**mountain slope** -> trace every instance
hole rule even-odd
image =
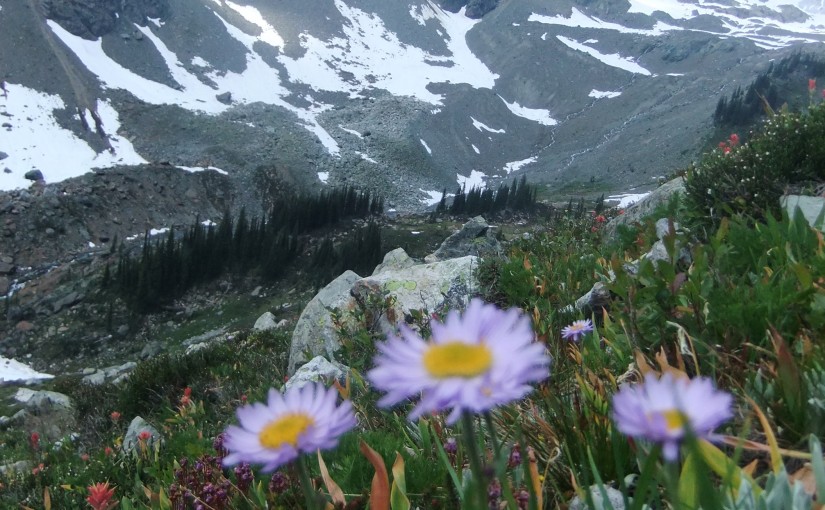
[[[262,0],[126,0],[120,8],[99,0],[24,1],[4,4],[0,10],[0,70],[9,92],[0,102],[6,128],[0,143],[9,173],[0,174],[0,189],[26,186],[25,172],[37,168],[49,182],[85,172],[91,167],[166,161],[189,169],[213,167],[228,173],[241,203],[259,204],[256,182],[275,179],[303,188],[350,182],[384,191],[393,207],[411,211],[439,199],[441,189],[509,178],[521,172],[556,191],[573,182],[597,182],[602,189],[619,190],[644,184],[690,162],[701,151],[717,98],[794,48],[823,49],[825,10],[821,1],[800,1],[796,7],[780,1],[734,0],[729,7],[707,2],[585,0],[548,3],[537,0],[491,2],[347,0],[266,1]]]

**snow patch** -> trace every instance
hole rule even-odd
[[[507,132],[503,129],[496,129],[492,128],[477,120],[471,116],[472,123],[475,128],[480,131],[487,131],[492,133],[503,134]]]
[[[326,42],[306,33],[301,34],[300,43],[305,52],[301,58],[293,59],[281,54],[277,59],[287,68],[291,80],[305,84],[317,90],[347,92],[353,98],[369,88],[378,88],[386,90],[394,95],[410,96],[432,104],[441,104],[443,97],[428,90],[430,83],[465,83],[477,88],[492,88],[498,76],[470,51],[466,41],[466,33],[481,20],[466,18],[463,9],[457,13],[447,12],[431,2],[427,2],[428,16],[431,11],[446,33],[445,41],[451,57],[433,55],[419,48],[401,43],[396,34],[387,29],[379,17],[348,5],[342,0],[334,0],[335,6],[348,22],[343,25],[344,37],[333,37]],[[353,77],[344,80],[342,72],[350,73]]]
[[[98,153],[73,132],[59,125],[54,115],[54,111],[65,109],[66,105],[59,96],[42,93],[14,83],[6,83],[7,97],[0,96],[0,109],[11,116],[3,122],[9,122],[13,128],[2,130],[2,148],[9,156],[3,160],[3,166],[11,169],[13,174],[0,173],[0,188],[5,190],[28,187],[30,182],[23,177],[26,172],[33,169],[41,169],[47,182],[55,182],[87,173],[93,168],[146,163],[128,140],[116,134],[120,126],[118,114],[108,102],[98,100],[97,109],[112,150]],[[95,124],[90,120],[93,129]],[[80,127],[80,118],[77,122]]]
[[[355,130],[346,128],[340,125],[338,127],[344,131],[353,135],[359,138],[359,139],[363,139],[363,135],[359,132]]]
[[[457,174],[457,183],[466,191],[476,188],[482,190],[486,188],[485,180],[487,177],[485,173],[475,170],[471,170],[470,176],[462,176],[461,174]]]
[[[499,95],[499,97],[513,114],[519,117],[534,121],[547,126],[555,126],[558,122],[554,119],[553,119],[548,110],[542,109],[533,109],[522,106],[516,102],[508,103],[504,98]]]
[[[621,91],[600,91],[596,89],[592,89],[588,95],[589,97],[598,98],[596,99],[605,98],[613,98],[617,97],[621,95]]]
[[[442,195],[442,191],[430,191],[422,189],[418,190],[429,196],[426,198],[422,198],[420,201],[428,206],[432,206],[437,204],[441,201]]]
[[[614,207],[621,208],[625,208],[639,201],[645,197],[649,194],[649,192],[637,194],[629,193],[615,195],[611,195],[604,200],[609,201],[615,201],[619,203],[613,205]]]
[[[222,175],[229,175],[228,172],[216,167],[210,166],[205,167],[199,166],[190,166],[176,165],[177,168],[187,171],[192,173],[204,171],[214,171]]]
[[[327,184],[329,177],[330,173],[328,172],[317,172],[318,179],[319,179],[322,183]]]
[[[508,175],[511,173],[519,170],[523,167],[538,160],[539,159],[535,156],[517,161],[506,163],[503,169]]]
[[[683,29],[661,22],[657,22],[652,29],[637,29],[631,28],[618,24],[604,21],[598,18],[586,15],[576,8],[573,8],[570,17],[557,16],[549,16],[532,13],[527,20],[551,25],[578,28],[600,29],[616,31],[627,34],[637,34],[649,36],[658,36],[670,31],[679,30]],[[598,42],[594,38],[588,41]]]
[[[586,53],[609,66],[617,68],[636,74],[640,74],[651,77],[652,73],[638,64],[630,58],[623,57],[619,54],[604,54],[595,49],[578,42],[572,39],[560,35],[556,38],[570,48],[579,51]]]
[[[355,154],[359,155],[362,159],[370,162],[376,164],[380,164],[376,160],[370,157],[366,154],[355,150]]]
[[[480,154],[480,150],[478,148],[475,144],[471,144],[471,145],[473,149],[476,153],[476,154]]]
[[[271,24],[266,21],[260,11],[256,8],[252,6],[246,6],[237,4],[229,0],[226,0],[227,6],[234,10],[246,20],[256,26],[261,30],[261,35],[257,37],[259,40],[283,51],[284,45],[284,40],[278,33]]]
[[[428,153],[428,154],[432,155],[432,151],[431,149],[426,142],[422,139],[420,139],[420,141],[423,146]]]
[[[191,59],[191,64],[195,66],[207,68],[211,66],[208,61],[199,56],[196,56]]]
[[[18,361],[0,356],[0,381],[4,382],[29,380],[34,379],[49,379],[55,376],[39,372],[27,365]]]

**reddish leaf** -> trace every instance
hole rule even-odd
[[[364,441],[360,440],[360,450],[373,466],[376,471],[372,481],[370,500],[370,506],[371,510],[389,510],[390,506],[390,490],[389,479],[384,462],[381,456]]]

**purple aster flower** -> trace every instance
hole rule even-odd
[[[379,401],[379,405],[387,407],[420,395],[420,401],[408,417],[414,420],[426,413],[452,409],[447,421],[452,425],[463,411],[480,412],[520,399],[533,390],[531,383],[540,381],[549,376],[550,358],[542,344],[535,342],[529,319],[516,309],[505,311],[473,298],[462,317],[455,309],[448,314],[444,323],[431,320],[432,338],[427,342],[404,325],[400,325],[400,336],[389,335],[387,341],[378,345],[373,369],[368,372],[369,380],[380,390],[387,392]]]
[[[732,417],[732,397],[729,393],[715,389],[710,379],[703,377],[697,377],[693,379],[677,378],[668,373],[659,378],[649,373],[643,383],[622,388],[613,398],[613,413],[617,428],[623,433],[633,437],[646,439],[663,445],[663,453],[666,460],[673,461],[678,457],[679,444],[689,429],[697,438],[712,439],[712,430]]]
[[[351,403],[346,401],[336,407],[337,393],[335,389],[326,390],[322,384],[317,383],[299,387],[293,387],[284,394],[270,388],[267,404],[256,403],[236,409],[240,426],[229,426],[225,433],[224,446],[229,453],[223,460],[225,467],[244,462],[263,465],[263,472],[269,472],[295,459],[302,453],[312,453],[319,449],[328,449],[336,447],[339,436],[356,426],[356,422]]]
[[[567,339],[574,342],[578,342],[584,334],[594,331],[594,327],[590,318],[585,320],[579,320],[575,321],[570,325],[563,328],[561,332],[562,339]]]

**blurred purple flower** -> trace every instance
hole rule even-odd
[[[302,453],[313,453],[317,450],[335,448],[340,436],[355,426],[356,422],[351,403],[345,400],[340,406],[336,406],[338,392],[334,389],[326,390],[322,384],[317,383],[299,387],[293,387],[284,394],[270,388],[267,404],[255,403],[238,409],[237,414],[240,426],[229,426],[225,432],[224,447],[230,453],[222,460],[225,467],[244,462],[263,465],[263,472],[269,472],[295,459]]]
[[[387,407],[420,395],[420,401],[410,414],[409,419],[414,420],[426,413],[452,410],[447,419],[448,424],[454,423],[463,411],[482,412],[524,397],[533,390],[531,383],[540,381],[549,376],[550,358],[542,344],[535,342],[529,318],[516,309],[505,311],[477,299],[473,299],[462,316],[455,309],[447,315],[445,322],[431,321],[432,337],[428,342],[402,324],[400,328],[400,336],[390,335],[387,341],[378,345],[378,353],[374,360],[375,367],[367,373],[369,380],[380,390],[387,392],[378,404]]]
[[[732,417],[732,397],[729,393],[715,389],[710,378],[698,377],[693,379],[677,378],[668,373],[659,378],[651,374],[647,375],[643,383],[625,387],[613,396],[613,415],[617,428],[623,433],[632,437],[645,439],[662,444],[664,457],[669,461],[677,460],[680,442],[689,431],[698,438],[712,439],[712,431],[721,424]]]

